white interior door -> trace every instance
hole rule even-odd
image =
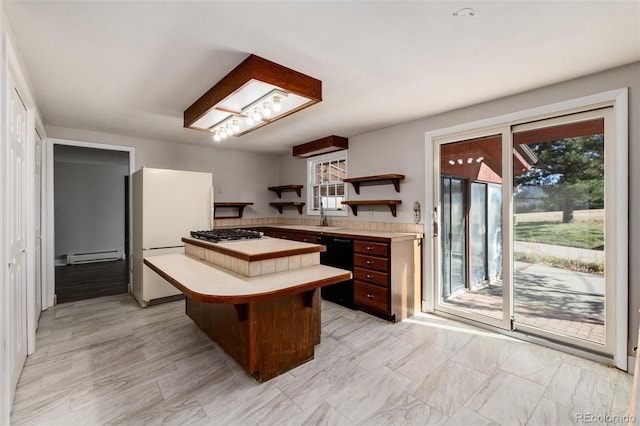
[[[8,183],[8,256],[9,272],[8,276],[9,298],[8,302],[9,310],[9,336],[8,334],[10,389],[9,402],[12,403],[17,383],[27,356],[27,349],[26,252],[26,161],[27,111],[18,93],[12,80],[9,81],[11,90],[9,104]]]
[[[42,173],[43,169],[42,164],[42,139],[36,130],[35,135],[34,155],[35,171],[35,175],[34,184],[35,188],[34,195],[34,233],[35,237],[34,252],[35,282],[35,288],[36,296],[34,302],[35,309],[34,314],[35,329],[37,329],[39,316],[42,310],[42,270],[42,238]]]

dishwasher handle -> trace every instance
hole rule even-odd
[[[321,244],[332,243],[342,243],[349,244],[353,242],[353,240],[348,238],[343,238],[327,236],[319,236],[317,240],[319,244],[320,242]]]

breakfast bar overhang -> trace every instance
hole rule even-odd
[[[320,342],[320,287],[351,279],[351,272],[323,265],[316,265],[253,277],[247,277],[183,254],[173,254],[145,258],[144,263],[186,295],[186,313],[205,334],[222,348],[259,382],[268,380],[314,358],[314,346]]]

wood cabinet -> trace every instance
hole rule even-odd
[[[261,228],[260,231],[266,236],[274,238],[279,238],[297,241],[304,242],[313,243],[317,243],[318,236],[312,233],[307,233],[296,231],[285,230],[272,228]]]
[[[373,315],[392,321],[400,321],[421,310],[421,239],[413,237],[396,238],[367,237],[351,235],[347,232],[340,232],[340,237],[353,238],[354,242],[353,258],[354,262],[354,301],[358,308]],[[266,226],[258,228],[264,235],[274,238],[281,238],[313,243],[317,243],[319,233],[311,231],[307,232]]]
[[[354,266],[357,267],[373,269],[386,272],[389,270],[389,259],[386,257],[382,258],[378,257],[374,257],[362,254],[354,253]]]
[[[389,243],[385,243],[366,241],[354,241],[354,253],[362,253],[369,254],[377,256],[386,257],[389,255]]]
[[[356,305],[366,310],[371,309],[385,316],[391,316],[389,289],[389,266],[390,244],[386,243],[363,241],[354,241],[354,298]],[[374,270],[373,266],[378,266]]]
[[[358,240],[354,241],[354,299],[357,306],[361,309],[375,315],[395,322],[402,320],[420,311],[421,294],[420,287],[420,252],[419,239],[383,242],[376,241]]]

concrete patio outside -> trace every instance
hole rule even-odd
[[[580,272],[538,264],[515,262],[514,279],[514,317],[516,322],[548,331],[600,344],[605,344],[604,312],[605,288],[604,276]],[[502,280],[477,290],[467,291],[450,297],[445,303],[476,313],[495,318],[502,318],[503,307],[502,294]],[[604,252],[543,244],[534,244],[515,242],[514,252],[535,252],[557,257],[588,262],[604,262]]]

